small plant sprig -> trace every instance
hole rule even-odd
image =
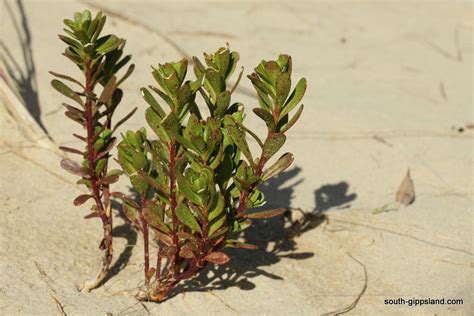
[[[235,87],[228,87],[228,81],[235,69],[240,55],[236,52],[230,52],[229,48],[221,48],[213,54],[205,54],[205,65],[197,58],[193,57],[195,81],[185,80],[188,66],[187,59],[160,65],[151,72],[159,87],[142,88],[143,98],[149,106],[146,111],[146,119],[157,138],[148,139],[146,128],[127,132],[118,146],[118,160],[140,197],[139,203],[119,192],[112,193],[123,200],[123,210],[132,223],[139,229],[144,238],[145,286],[136,297],[141,300],[162,301],[179,282],[193,277],[208,264],[225,264],[230,258],[222,249],[227,247],[238,248],[256,248],[232,238],[239,232],[250,226],[252,219],[268,218],[282,214],[286,209],[277,209],[259,212],[247,212],[266,203],[263,194],[258,189],[258,185],[288,168],[293,161],[293,154],[285,153],[269,167],[265,168],[286,141],[285,133],[293,126],[302,113],[303,105],[290,117],[290,113],[300,103],[306,88],[306,80],[302,78],[291,92],[292,61],[290,56],[281,54],[276,61],[262,61],[248,77],[256,90],[260,107],[252,110],[266,123],[268,131],[265,139],[261,140],[258,135],[243,125],[245,107],[239,102],[232,103],[231,98],[242,75],[240,71]],[[248,146],[247,135],[253,137],[262,150],[256,159]],[[209,111],[209,116],[204,118],[196,103],[196,95],[201,95]],[[156,267],[150,267],[150,234],[157,253]],[[160,102],[153,96],[152,91],[162,98]],[[163,101],[170,108],[166,112],[162,106]]]
[[[83,159],[81,164],[69,159],[61,159],[61,167],[71,173],[82,178],[76,183],[87,186],[89,193],[77,196],[73,203],[77,206],[81,205],[90,199],[94,202],[91,208],[92,212],[84,218],[98,218],[102,221],[103,229],[103,237],[99,247],[103,252],[100,269],[96,277],[85,282],[82,288],[82,292],[88,292],[100,285],[108,273],[113,254],[112,239],[112,221],[110,185],[118,180],[121,170],[108,170],[108,163],[110,152],[115,147],[116,139],[113,134],[118,127],[134,114],[136,108],[120,120],[113,124],[112,120],[114,113],[122,98],[123,92],[119,87],[124,80],[128,78],[135,68],[131,64],[121,78],[117,80],[117,74],[131,59],[130,55],[123,56],[123,49],[125,45],[125,40],[113,35],[100,36],[107,17],[101,11],[92,19],[90,11],[86,10],[82,12],[75,13],[73,20],[65,19],[64,24],[68,27],[64,29],[65,35],[59,35],[60,39],[68,45],[63,55],[78,66],[83,75],[82,79],[75,79],[66,75],[50,72],[54,76],[72,83],[79,87],[74,89],[57,79],[51,81],[53,88],[76,103],[76,105],[62,103],[66,110],[65,115],[69,118],[83,127],[86,131],[85,135],[72,134],[76,138],[85,143],[85,150],[66,147],[60,147],[64,152],[81,155]]]

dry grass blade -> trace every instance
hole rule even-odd
[[[55,303],[56,307],[58,311],[59,315],[64,316],[68,315],[66,314],[62,305],[59,301],[59,300],[52,296],[51,297]]]
[[[335,311],[323,314],[323,316],[327,316],[340,315],[348,312],[355,308],[361,298],[365,292],[367,288],[368,275],[367,274],[367,269],[365,265],[349,253],[347,253],[348,256],[355,261],[360,265],[363,267],[365,279],[364,285],[361,291],[354,301],[353,303],[352,303],[348,306],[342,309]]]

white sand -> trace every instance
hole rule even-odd
[[[367,282],[367,288],[351,313],[356,315],[405,314],[467,315],[473,308],[472,240],[473,232],[473,129],[460,133],[452,129],[474,123],[472,66],[473,8],[470,2],[352,2],[346,3],[312,2],[246,2],[231,4],[224,2],[118,2],[105,2],[106,7],[125,16],[128,20],[110,16],[107,29],[128,39],[127,46],[137,65],[134,76],[124,84],[126,96],[118,115],[125,114],[135,105],[141,109],[124,128],[134,129],[144,124],[143,103],[138,88],[152,83],[149,65],[212,51],[228,42],[239,52],[247,74],[262,58],[270,59],[285,51],[293,56],[295,78],[307,76],[309,84],[303,117],[289,135],[285,150],[295,153],[295,169],[266,187],[270,205],[290,206],[307,210],[324,209],[329,220],[305,231],[293,240],[285,240],[281,220],[258,226],[244,237],[262,246],[258,251],[235,251],[230,265],[208,272],[207,291],[182,290],[163,304],[139,303],[127,292],[142,283],[142,243],[121,218],[116,218],[115,257],[117,274],[102,287],[89,294],[78,293],[76,286],[96,271],[99,256],[97,248],[101,227],[98,221],[82,220],[88,207],[72,207],[72,200],[80,191],[73,183],[74,179],[58,168],[59,156],[30,142],[3,109],[0,116],[1,151],[0,158],[0,315],[51,315],[59,313],[58,303],[68,315],[134,315],[229,314],[316,315],[342,309],[352,304]],[[63,98],[50,88],[48,70],[78,75],[76,71],[60,53],[64,47],[55,35],[60,32],[62,19],[90,5],[81,2],[43,0],[23,3],[31,37],[41,121],[59,145],[75,145],[70,121],[65,119],[60,108]],[[407,208],[375,215],[371,211],[392,201],[407,168],[411,168],[417,195],[415,203]],[[1,2],[1,39],[26,76],[27,71],[20,42],[6,4]],[[465,304],[414,307],[384,305],[384,298],[462,298]],[[244,93],[252,90],[249,81],[244,79],[236,97],[250,109],[257,103]],[[6,1],[23,33],[18,6],[15,1]],[[262,131],[264,126],[249,112],[248,125]],[[315,204],[316,192],[329,194],[331,201]],[[123,178],[119,187],[126,191],[127,183]],[[26,106],[33,107],[31,94]]]

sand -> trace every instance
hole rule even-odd
[[[139,88],[152,83],[149,66],[214,50],[228,42],[240,55],[247,74],[262,59],[276,58],[279,53],[289,53],[293,56],[295,78],[306,76],[309,82],[302,119],[290,133],[284,150],[295,153],[295,167],[263,187],[271,206],[291,207],[307,213],[304,224],[297,210],[293,216],[302,223],[299,227],[279,219],[259,223],[241,237],[260,246],[256,251],[232,251],[229,265],[206,270],[200,277],[183,285],[164,303],[137,303],[132,291],[142,284],[142,241],[116,211],[114,276],[91,294],[78,293],[77,286],[97,270],[99,255],[97,245],[101,229],[99,222],[83,220],[88,207],[74,207],[71,200],[81,192],[71,176],[59,169],[60,156],[45,140],[32,137],[7,110],[6,98],[2,98],[0,117],[0,315],[148,315],[211,315],[215,314],[314,315],[347,310],[353,315],[408,314],[468,315],[473,309],[473,140],[473,80],[472,76],[473,6],[471,2],[276,2],[144,2],[106,1],[99,4],[109,12],[108,30],[127,38],[127,47],[137,66],[134,76],[124,84],[125,96],[118,116],[138,105],[139,111],[121,130],[142,127],[145,104],[140,98]],[[62,97],[50,88],[48,70],[78,75],[76,70],[60,54],[64,46],[55,35],[61,31],[61,20],[84,8],[98,9],[91,1],[43,1],[1,2],[2,72],[14,93],[57,145],[77,145],[70,133],[75,130],[61,112]],[[394,202],[396,190],[410,167],[417,197],[413,205],[375,214],[374,210]],[[432,298],[463,299],[461,305],[386,305],[384,299]],[[250,109],[256,105],[249,81],[244,79],[235,97]],[[251,112],[247,124],[263,133],[264,127]],[[127,192],[127,180],[122,179],[117,188]]]

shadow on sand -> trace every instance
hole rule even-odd
[[[219,290],[237,286],[244,290],[252,290],[255,286],[251,279],[258,276],[264,276],[274,280],[283,280],[284,277],[267,272],[264,268],[277,263],[284,259],[305,260],[314,256],[313,252],[299,252],[295,238],[315,228],[328,219],[324,213],[329,209],[349,207],[348,203],[356,199],[356,194],[348,194],[349,184],[345,182],[324,185],[314,191],[316,206],[312,211],[304,211],[293,207],[292,202],[295,187],[305,180],[299,176],[302,168],[296,167],[271,179],[260,188],[265,195],[268,202],[266,209],[277,207],[286,207],[287,211],[284,216],[262,220],[255,220],[250,228],[244,231],[240,237],[244,242],[258,246],[257,250],[235,249],[226,250],[231,256],[231,261],[224,266],[210,265],[195,278],[177,287],[171,297],[181,292]],[[295,216],[299,220],[293,220]]]
[[[0,75],[14,91],[18,91],[19,95],[25,106],[34,119],[48,136],[48,132],[41,120],[41,112],[39,100],[36,72],[32,48],[32,40],[30,28],[24,6],[22,0],[16,0],[17,15],[11,6],[14,1],[2,1],[8,14],[2,14],[3,17],[9,16],[12,23],[21,48],[21,54],[17,55],[12,54],[7,44],[2,40],[0,40],[0,46],[2,50],[2,63],[8,75],[7,77],[0,68]],[[19,16],[19,22],[17,17],[15,16]]]
[[[265,194],[267,201],[266,209],[281,207],[287,208],[287,212],[282,216],[270,219],[254,220],[250,228],[242,232],[239,238],[246,243],[258,246],[257,250],[237,249],[225,249],[232,259],[228,264],[222,266],[214,265],[209,265],[195,278],[178,285],[167,299],[171,298],[182,292],[221,290],[231,287],[238,287],[244,290],[252,290],[255,286],[251,279],[258,276],[264,276],[274,280],[283,280],[284,277],[267,272],[264,268],[279,263],[282,259],[303,260],[308,259],[314,256],[314,252],[299,252],[295,238],[317,227],[327,219],[325,212],[335,208],[339,209],[349,207],[349,203],[358,197],[355,193],[349,194],[349,184],[345,182],[323,185],[314,191],[315,201],[315,208],[309,212],[291,206],[295,187],[305,180],[299,176],[302,168],[296,167],[271,179],[260,187],[261,191]],[[119,273],[129,262],[133,248],[137,241],[137,233],[131,226],[122,212],[120,203],[114,201],[113,208],[120,211],[119,215],[126,220],[125,224],[114,228],[114,237],[126,238],[129,246],[121,253],[111,269],[108,279]],[[129,194],[137,200],[137,193],[131,190]]]

